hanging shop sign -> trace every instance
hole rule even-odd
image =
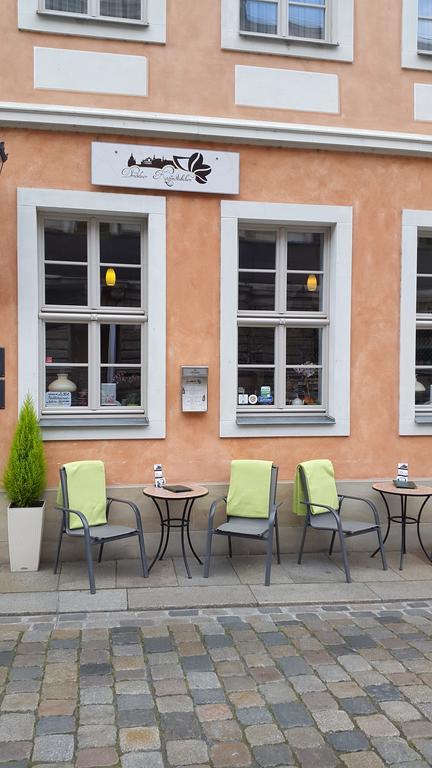
[[[203,192],[217,194],[239,194],[239,153],[210,151],[199,148],[192,149],[92,142],[92,183],[95,185],[193,192]]]

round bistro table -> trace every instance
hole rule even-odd
[[[161,530],[159,545],[156,554],[148,568],[149,572],[157,560],[162,560],[165,554],[168,545],[171,529],[178,528],[181,530],[181,544],[184,563],[188,578],[192,578],[187,560],[185,546],[185,532],[191,552],[198,562],[202,565],[202,561],[197,554],[193,546],[190,536],[190,520],[192,508],[196,499],[208,495],[209,491],[206,487],[193,484],[187,484],[191,491],[177,492],[168,491],[164,487],[158,488],[154,486],[146,486],[143,490],[143,494],[152,499],[157,509],[160,518]],[[183,511],[181,517],[172,517],[170,510],[170,502],[177,501],[184,502]],[[163,501],[165,508],[166,516],[164,517],[161,507]]]
[[[420,529],[421,517],[425,506],[432,494],[432,487],[428,486],[418,486],[414,489],[406,488],[398,488],[391,482],[380,482],[373,484],[372,488],[376,491],[379,492],[384,502],[387,513],[387,529],[383,541],[384,544],[390,532],[390,526],[392,521],[396,522],[401,525],[400,571],[403,569],[403,557],[406,552],[406,524],[412,524],[416,525],[418,539],[422,549],[428,559],[432,562],[432,556],[428,554],[423,543]],[[413,497],[423,499],[417,517],[413,517],[407,514],[407,499]],[[400,497],[401,515],[390,515],[389,505],[386,497],[387,495]],[[378,549],[371,555],[374,556],[378,551]]]

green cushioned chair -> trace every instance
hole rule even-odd
[[[209,513],[208,522],[206,551],[204,569],[204,577],[208,579],[210,564],[213,534],[228,536],[229,556],[232,557],[232,537],[240,537],[261,540],[267,542],[267,553],[265,575],[265,585],[269,586],[270,582],[273,542],[273,532],[275,532],[277,560],[280,564],[280,555],[276,497],[278,468],[272,465],[272,462],[252,460],[236,460],[231,463],[231,475],[228,495],[217,499],[212,503]],[[214,528],[214,519],[217,507],[222,501],[226,506],[226,522]]]
[[[351,582],[351,578],[345,542],[345,538],[373,532],[377,533],[378,541],[378,548],[374,554],[380,550],[383,570],[387,570],[387,566],[383,544],[380,522],[376,506],[370,501],[363,498],[338,494],[335,479],[333,465],[329,460],[312,460],[298,464],[294,483],[293,510],[296,514],[305,516],[304,526],[297,564],[301,564],[306,535],[308,528],[331,532],[330,556],[332,553],[336,535],[338,535],[346,578],[346,582]],[[366,503],[372,512],[373,519],[369,522],[341,518],[341,511],[342,505],[345,499]]]
[[[105,469],[102,461],[79,461],[66,464],[60,469],[60,485],[58,491],[56,508],[63,512],[54,571],[56,573],[58,568],[63,535],[84,539],[84,543],[91,594],[96,592],[91,548],[93,544],[99,545],[99,553],[98,562],[101,562],[105,542],[123,539],[135,536],[138,538],[143,575],[147,579],[148,573],[141,516],[137,505],[130,501],[106,496]],[[128,505],[135,515],[135,526],[113,525],[107,522],[112,502]]]

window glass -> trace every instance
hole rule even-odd
[[[100,15],[103,16],[139,20],[141,19],[141,0],[100,0]]]
[[[266,34],[277,34],[278,30],[278,2],[266,2],[263,0],[241,0],[240,9],[240,30]]]
[[[87,324],[79,323],[61,323],[47,322],[45,325],[45,337],[46,341],[45,346],[46,362],[50,364],[67,363],[88,363],[88,328]]]
[[[238,305],[239,310],[271,311],[275,309],[275,284],[276,232],[255,232],[241,231],[239,242],[239,282]]]
[[[44,229],[45,261],[87,262],[87,222],[83,221],[67,220],[46,219]]]
[[[320,405],[322,401],[322,330],[317,328],[303,328],[289,327],[286,332],[286,361],[287,365],[286,376],[286,405]]]
[[[418,28],[418,49],[422,51],[432,51],[432,20],[419,19]]]
[[[80,13],[87,14],[88,10],[88,0],[45,0],[45,9],[59,11],[67,13]]]
[[[240,407],[257,405],[262,406],[271,406],[274,402],[274,369],[259,368],[255,369],[251,368],[240,368],[238,372],[238,404]]]
[[[87,295],[87,267],[67,264],[55,264],[49,262],[45,264],[45,305],[64,305],[87,306],[88,302]]]
[[[141,229],[139,224],[131,223],[114,222],[106,223],[102,222],[99,227],[100,233],[100,260],[101,264],[126,264],[130,265],[134,264],[139,265],[141,258]]]
[[[286,307],[288,311],[320,311],[322,307],[323,244],[323,235],[319,233],[307,233],[289,232],[287,242],[287,282]]]
[[[141,325],[111,324],[102,324],[100,328],[101,338],[101,363],[109,365],[128,364],[139,364],[141,359]]]
[[[306,5],[302,2],[292,2],[288,1],[288,34],[295,37],[317,39],[325,39],[325,8],[322,2],[309,3]],[[316,5],[321,7],[310,7]]]
[[[252,327],[239,327],[238,332],[238,358],[239,364],[274,364],[274,328]]]
[[[100,272],[100,299],[102,307],[141,307],[141,269],[132,267],[119,267],[111,268],[101,267]]]
[[[418,10],[419,16],[428,16],[432,17],[432,0],[418,0]]]
[[[131,407],[141,407],[141,369],[128,367],[126,368],[118,366],[114,367],[109,366],[101,368],[101,380],[100,403],[102,407],[126,406]]]
[[[428,237],[418,237],[417,262],[417,313],[428,313],[432,312],[432,238]]]
[[[88,366],[82,366],[52,365],[47,363],[45,370],[45,407],[49,408],[66,409],[73,407],[88,407]]]

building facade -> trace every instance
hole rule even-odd
[[[3,0],[0,58],[0,135],[10,156],[0,178],[2,260],[0,344],[5,348],[5,407],[0,413],[2,427],[1,464],[6,460],[20,401],[30,391],[36,404],[46,444],[51,502],[62,462],[96,457],[105,460],[108,482],[141,503],[145,529],[157,538],[157,520],[142,499],[141,485],[153,482],[153,465],[161,462],[168,480],[205,483],[214,495],[226,486],[232,458],[266,458],[278,464],[284,549],[297,549],[298,530],[290,509],[290,485],[298,461],[327,456],[344,486],[368,494],[373,479],[394,477],[397,461],[408,461],[412,477],[429,478],[432,416],[432,0],[186,0]],[[45,524],[45,554],[49,556],[57,525],[52,508]],[[208,504],[203,502],[195,517],[196,536],[202,539]],[[6,556],[4,527],[0,557]]]

